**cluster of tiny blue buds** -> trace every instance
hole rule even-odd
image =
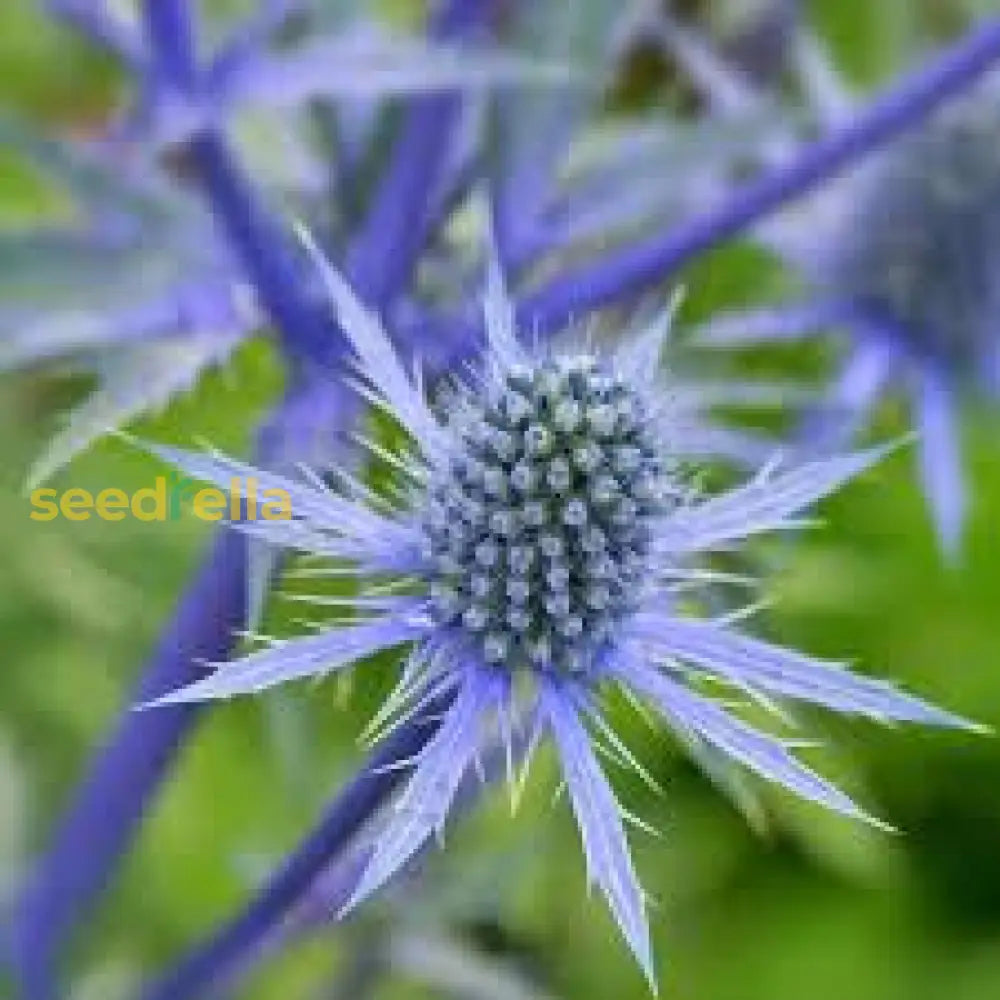
[[[995,336],[995,319],[1000,302],[1000,104],[995,97],[979,98],[958,105],[887,152],[857,200],[858,209],[835,268],[835,276],[851,293],[901,325],[912,345],[933,359],[948,364],[961,374],[974,373],[983,350]]]
[[[457,406],[448,421],[456,447],[448,467],[431,481],[424,515],[425,555],[430,565],[432,606],[440,623],[461,628],[479,647],[486,662],[505,667],[578,672],[586,669],[637,596],[647,568],[654,520],[665,508],[668,486],[645,405],[639,395],[596,358],[586,354],[508,369],[491,391]]]

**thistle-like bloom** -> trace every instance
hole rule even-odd
[[[966,505],[960,454],[959,404],[973,394],[996,400],[1000,394],[1000,166],[994,139],[1000,126],[1000,97],[994,88],[941,113],[923,129],[900,141],[839,191],[842,205],[851,205],[834,230],[823,285],[852,304],[858,338],[852,357],[855,383],[873,394],[861,404],[874,402],[876,387],[892,382],[908,389],[921,439],[922,475],[943,544],[952,551],[960,540]]]
[[[593,730],[628,760],[628,752],[600,716],[601,687],[617,683],[651,704],[687,743],[725,756],[813,801],[851,817],[866,818],[851,800],[796,760],[786,743],[751,727],[705,693],[702,682],[711,679],[760,699],[789,698],[878,719],[961,727],[961,720],[881,683],[744,635],[727,619],[693,618],[681,611],[680,596],[713,576],[698,557],[770,529],[790,528],[801,509],[871,463],[879,452],[857,453],[780,472],[769,468],[741,487],[705,500],[695,495],[685,474],[685,421],[668,392],[658,390],[655,373],[666,321],[605,355],[584,347],[535,355],[516,340],[511,311],[495,269],[485,298],[489,349],[481,370],[430,402],[418,375],[405,372],[377,319],[363,308],[338,273],[323,265],[341,323],[357,354],[362,394],[395,418],[409,434],[412,447],[387,457],[408,483],[389,500],[344,476],[340,488],[272,476],[223,457],[154,449],[190,474],[228,489],[234,477],[256,476],[258,489],[287,489],[294,514],[292,520],[248,522],[246,531],[333,561],[333,572],[354,572],[367,589],[356,605],[365,618],[304,638],[276,642],[155,703],[171,704],[228,698],[298,678],[327,675],[389,647],[404,647],[402,677],[378,721],[418,716],[429,703],[451,698],[439,729],[410,766],[413,773],[375,845],[349,907],[376,892],[444,823],[459,784],[492,733],[510,744],[518,721],[528,720],[529,746],[548,733],[556,747],[584,846],[591,880],[601,888],[631,949],[651,981],[653,970],[644,898],[630,859],[620,807],[595,755]]]
[[[829,231],[826,251],[803,258],[800,262],[855,333],[855,341],[831,401],[852,426],[878,401],[881,389],[893,383],[909,393],[920,436],[921,473],[942,543],[952,552],[960,541],[966,504],[960,453],[959,401],[976,394],[996,400],[1000,387],[1000,339],[997,335],[1000,300],[997,289],[1000,276],[1000,166],[993,141],[1000,123],[1000,105],[995,94],[985,93],[940,113],[929,125],[886,150],[876,161],[831,190],[826,199],[841,210]]]
[[[824,418],[809,424],[822,430],[822,445],[837,446],[863,425],[887,389],[900,388],[909,396],[920,441],[921,475],[942,544],[951,553],[959,547],[966,509],[958,410],[963,399],[977,395],[995,400],[1000,392],[1000,340],[997,336],[1000,265],[1000,167],[994,141],[1000,122],[1000,81],[993,77],[959,102],[941,110],[918,130],[899,139],[798,206],[760,227],[759,236],[812,285],[811,300],[710,325],[701,340],[714,346],[750,344],[801,337],[836,326],[851,334],[842,368],[829,393]],[[807,98],[816,118],[827,127],[849,121],[854,101],[815,40],[799,35],[794,53]],[[764,153],[779,158],[796,142],[790,130]],[[746,101],[763,101],[763,94],[744,93]]]

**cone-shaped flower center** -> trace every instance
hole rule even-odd
[[[482,398],[467,400],[449,420],[457,448],[447,468],[432,481],[424,520],[426,554],[432,566],[432,602],[441,622],[461,628],[473,639],[487,662],[506,667],[584,671],[635,599],[647,569],[652,521],[664,508],[667,485],[643,401],[636,392],[589,354],[508,370]]]

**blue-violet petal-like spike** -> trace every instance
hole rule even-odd
[[[558,750],[562,770],[584,845],[590,881],[601,889],[630,948],[651,985],[655,985],[655,974],[644,895],[633,868],[619,806],[598,762],[588,734],[569,691],[554,682],[544,684],[541,702],[542,711]]]

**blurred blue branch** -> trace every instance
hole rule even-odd
[[[436,731],[438,721],[415,721],[397,729],[377,750],[357,775],[339,794],[313,830],[280,868],[271,876],[251,903],[233,920],[192,952],[143,993],[143,1000],[180,1000],[203,995],[263,943],[266,937],[303,897],[328,867],[332,859],[344,850],[405,776],[406,770],[392,766],[417,754]],[[445,700],[426,706],[423,716],[435,720],[446,707]]]
[[[233,633],[244,622],[246,594],[246,541],[238,532],[220,531],[209,555],[179,605],[105,747],[97,754],[31,883],[21,900],[14,940],[14,959],[24,996],[33,1000],[56,996],[56,952],[62,940],[106,885],[117,860],[126,849],[136,826],[201,709],[192,705],[160,712],[135,712],[130,708],[201,674],[204,662],[226,657]]]
[[[198,70],[192,13],[192,5],[189,0],[142,0],[142,18],[149,44],[154,72],[160,85],[172,87],[189,94],[194,92],[198,81]]]
[[[199,176],[211,207],[281,336],[290,359],[307,360],[330,366],[339,354],[341,341],[327,311],[304,295],[305,282],[301,280],[285,234],[259,203],[248,179],[244,177],[222,136],[215,132],[199,135],[191,142],[191,152],[199,168]]]

